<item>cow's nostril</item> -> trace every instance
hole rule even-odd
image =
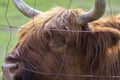
[[[10,70],[11,73],[17,73],[19,70],[19,64],[15,64],[15,66],[11,67]]]
[[[2,66],[2,70],[3,74],[2,72],[3,78],[5,80],[14,80],[15,76],[18,76],[22,71],[23,67],[21,63],[12,63],[4,62]]]
[[[23,67],[22,68],[21,64],[17,63],[3,63],[3,64],[2,68],[3,72],[7,73],[6,72],[10,74],[19,74],[19,71],[20,73]]]

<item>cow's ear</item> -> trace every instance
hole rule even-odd
[[[109,48],[114,46],[118,45],[118,44],[120,41],[120,35],[119,31],[111,28],[106,29],[108,28],[104,29],[104,31],[98,34],[100,35],[97,35],[98,37],[101,36],[101,39],[103,43],[103,45],[106,45],[106,47],[110,47]]]
[[[111,47],[117,45],[118,45],[118,44],[120,41],[120,30],[119,30],[105,26],[105,27],[96,26],[95,28],[94,26],[94,28],[96,32],[92,34],[94,35],[92,36],[94,36],[96,40],[101,40],[102,44],[101,43],[102,46],[106,45],[106,47]],[[99,42],[100,44],[100,41]]]
[[[114,32],[109,34],[111,38],[110,41],[110,46],[109,44],[110,47],[114,46],[118,44],[119,41],[120,43],[120,34],[118,34]]]

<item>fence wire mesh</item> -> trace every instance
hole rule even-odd
[[[35,73],[39,74],[50,75],[56,75],[54,79],[52,80],[56,80],[57,78],[57,76],[69,76],[80,77],[95,78],[109,78],[110,80],[113,79],[111,80],[116,80],[116,78],[119,78],[120,80],[120,76],[119,75],[117,76],[113,76],[109,75],[109,76],[95,75],[82,75],[76,74],[78,75],[72,74],[64,74],[60,73],[61,70],[64,65],[63,63],[64,63],[66,55],[66,53],[64,53],[63,59],[60,67],[57,73],[48,73],[35,71],[25,68],[24,69],[24,70]],[[5,12],[5,17],[7,24],[6,25],[0,24],[1,27],[4,27],[9,28],[9,39],[7,43],[6,52],[5,51],[6,54],[4,55],[7,55],[9,46],[11,42],[12,37],[14,33],[12,32],[14,32],[13,29],[17,30],[20,28],[17,26],[13,26],[10,24],[10,20],[9,20],[7,15],[9,14],[8,10],[9,8],[10,0],[8,0],[7,3],[6,9]],[[74,30],[66,30],[56,29],[52,29],[53,32],[54,31],[71,32],[76,32],[74,33],[83,32],[88,33],[92,31],[88,31]],[[108,5],[109,3],[110,15],[112,15],[113,14],[110,0],[109,0]],[[70,9],[70,8],[72,4],[72,1],[74,0],[69,0],[68,2],[69,4],[67,8]],[[36,0],[34,0],[34,10],[36,7]],[[32,30],[37,30],[37,28],[32,28]],[[51,30],[51,29],[44,29],[47,30]],[[95,32],[99,32],[101,31],[97,31]],[[22,28],[25,29],[27,28]],[[0,71],[1,73],[1,68]]]

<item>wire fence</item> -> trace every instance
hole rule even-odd
[[[35,71],[25,68],[24,69],[24,70],[35,73],[39,74],[50,75],[56,75],[54,79],[55,80],[56,80],[57,76],[57,75],[62,76],[67,76],[76,77],[80,77],[95,78],[107,78],[111,79],[112,78],[114,80],[115,80],[117,79],[115,78],[120,79],[120,78],[119,74],[118,76],[110,76],[112,75],[107,76],[95,75],[86,75],[72,74],[64,74],[60,73],[61,69],[63,66],[63,65],[62,63],[57,73],[51,73],[39,72]],[[9,39],[10,40],[6,43],[8,43],[6,49],[6,56],[8,52],[8,48],[10,44],[12,36],[13,36],[13,29],[18,30],[19,27],[18,26],[14,26],[10,25],[10,22],[7,15],[8,13],[8,9],[10,2],[10,0],[8,0],[7,3],[5,15],[5,18],[7,22],[7,24],[5,25],[0,24],[0,26],[2,26],[8,28],[9,28],[10,33],[8,34],[10,34]],[[92,31],[87,31],[75,30],[71,30],[57,29],[53,29],[51,30],[53,31],[69,32],[75,32],[73,33],[83,32],[88,33]],[[112,9],[110,4],[110,0],[109,1],[110,15],[112,15],[113,14]],[[69,8],[70,10],[70,8],[72,4],[72,1],[74,0],[69,0],[68,10]],[[39,28],[30,28],[33,30],[37,30]],[[34,9],[36,5],[36,0],[35,0],[34,5]],[[44,30],[50,30],[52,29],[46,29]],[[66,59],[63,59],[63,63],[64,61]],[[97,31],[95,32],[99,32],[101,31]],[[22,28],[25,29],[27,28]],[[65,58],[65,53],[64,56]]]

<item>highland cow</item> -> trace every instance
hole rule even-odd
[[[95,4],[94,8],[87,12],[82,11],[84,10],[76,9],[66,9],[58,7],[43,13],[30,7],[21,0],[14,0],[14,3],[19,10],[25,15],[31,18],[32,18],[32,20],[21,27],[18,33],[18,38],[17,42],[15,46],[12,50],[6,57],[2,67],[3,75],[3,80],[120,80],[120,25],[120,16],[111,16],[108,18],[97,20],[101,18],[105,11],[106,5],[106,0],[95,0]]]

